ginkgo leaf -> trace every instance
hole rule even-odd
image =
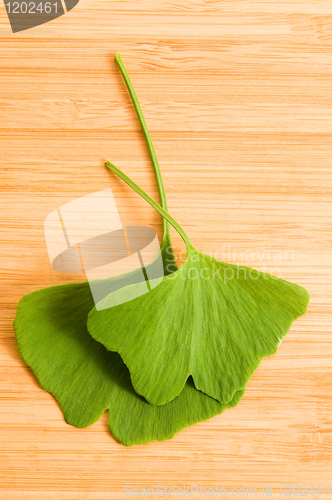
[[[169,404],[162,406],[153,406],[137,395],[132,386],[128,370],[118,354],[107,351],[104,347],[90,336],[86,327],[87,315],[94,305],[88,282],[78,284],[70,284],[46,288],[30,294],[21,299],[14,324],[17,342],[21,356],[32,370],[43,389],[52,393],[60,405],[67,423],[77,427],[86,427],[94,423],[108,408],[109,412],[108,425],[113,436],[125,445],[143,444],[155,440],[169,439],[176,433],[185,427],[223,412],[225,408],[235,406],[241,399],[243,391],[238,392],[230,403],[223,405],[194,388],[192,380],[188,380],[181,394]]]
[[[305,313],[310,298],[308,292],[302,287],[250,268],[232,265],[221,262],[196,250],[180,225],[130,179],[112,164],[105,164],[155,208],[178,232],[186,243],[187,259],[184,265],[174,273],[165,277],[161,283],[145,295],[122,304],[99,311],[94,308],[89,314],[88,329],[91,335],[109,350],[118,352],[129,369],[135,391],[153,405],[163,405],[173,400],[182,390],[191,375],[196,388],[223,403],[229,402],[237,391],[243,390],[262,359],[275,353],[294,320]],[[125,289],[118,293],[127,293]]]

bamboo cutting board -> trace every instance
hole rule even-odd
[[[0,356],[1,361],[0,442],[0,500],[116,500],[124,497],[124,486],[143,488],[191,486],[224,487],[232,499],[232,488],[257,488],[257,498],[265,498],[262,488],[272,486],[273,498],[281,498],[280,487],[322,486],[325,499],[328,485],[332,496],[332,332],[331,231],[332,209],[332,2],[323,0],[264,1],[144,0],[81,0],[74,10],[47,24],[15,35],[11,32],[4,4],[0,2],[1,86],[0,104],[1,152],[1,307]],[[140,129],[127,93],[113,59],[116,52],[121,52],[138,93],[159,158],[168,195],[170,213],[181,223],[197,248],[226,261],[256,267],[308,288],[312,297],[307,315],[296,321],[276,355],[264,361],[253,377],[239,406],[210,420],[185,429],[170,441],[126,448],[114,440],[107,430],[107,414],[87,430],[68,427],[54,398],[42,390],[18,354],[12,325],[18,301],[23,295],[46,286],[84,280],[84,276],[58,274],[50,268],[42,224],[48,214],[68,201],[111,186],[124,224],[149,224],[161,234],[161,218],[140,198],[102,166],[107,157],[158,200],[153,172]],[[178,259],[183,259],[184,249],[178,236],[173,237]]]

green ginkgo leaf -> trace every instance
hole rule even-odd
[[[70,284],[46,288],[30,294],[21,299],[14,324],[18,346],[22,357],[31,368],[43,389],[52,393],[60,405],[68,424],[78,427],[86,427],[94,423],[108,408],[109,412],[108,425],[113,436],[125,445],[143,444],[155,440],[170,439],[176,433],[185,427],[219,414],[226,408],[237,405],[244,392],[238,392],[230,403],[222,405],[215,400],[196,390],[191,380],[188,381],[180,395],[170,403],[164,406],[153,406],[137,395],[132,386],[128,370],[118,354],[107,351],[104,347],[90,336],[86,327],[87,315],[94,305],[89,285],[87,282],[79,284]]]
[[[125,303],[99,311],[95,308],[89,313],[88,328],[91,335],[109,350],[118,352],[129,369],[135,391],[153,405],[163,405],[170,402],[181,393],[189,377],[192,376],[196,388],[224,404],[233,399],[235,392],[243,390],[262,359],[275,353],[283,338],[290,328],[293,321],[305,313],[310,297],[304,288],[250,268],[223,263],[196,250],[180,225],[161,207],[113,164],[105,164],[155,208],[180,234],[187,246],[187,259],[183,266],[173,274],[164,277],[163,281],[148,293]],[[130,289],[123,288],[119,293],[128,294]]]

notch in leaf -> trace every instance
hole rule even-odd
[[[168,405],[158,407],[149,404],[135,392],[131,383],[128,370],[117,353],[109,352],[89,335],[86,326],[87,316],[94,304],[88,282],[78,284],[73,283],[41,289],[22,298],[19,304],[15,324],[16,339],[22,357],[31,368],[43,389],[53,394],[62,409],[67,423],[76,427],[82,428],[93,425],[108,408],[109,414],[108,421],[109,429],[116,439],[127,446],[147,443],[154,440],[170,439],[183,428],[214,416],[237,404],[243,395],[243,391],[236,394],[231,402],[223,406],[215,400],[195,389],[192,380],[188,381],[184,389],[178,397]]]
[[[118,352],[129,369],[134,389],[152,405],[163,405],[173,400],[183,389],[188,378],[192,376],[196,388],[224,404],[231,401],[237,391],[243,390],[262,359],[275,353],[294,320],[305,313],[310,297],[304,288],[251,268],[227,264],[219,261],[196,250],[183,229],[168,213],[122,172],[107,161],[106,166],[115,173],[142,197],[172,225],[184,240],[187,250],[187,257],[183,266],[171,275],[165,276],[162,282],[147,294],[126,303],[97,312],[95,308],[90,312],[88,319],[88,329],[91,335],[109,350]],[[128,287],[114,293],[128,293]]]

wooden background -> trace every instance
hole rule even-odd
[[[235,0],[231,1],[187,0],[81,0],[78,6],[64,17],[28,31],[12,34],[4,6],[0,1],[1,254],[0,411],[0,500],[114,500],[124,498],[123,485],[180,487],[192,484],[229,488],[256,487],[262,499],[262,487],[273,485],[274,498],[280,498],[278,485],[329,485],[332,496],[332,338],[331,333],[332,305],[332,226],[332,4],[330,0]],[[81,431],[67,425],[54,398],[40,388],[30,370],[23,364],[16,347],[12,325],[19,298],[36,289],[85,277],[59,274],[50,269],[43,232],[43,221],[50,212],[72,199],[112,186],[125,224],[149,224],[161,231],[161,217],[102,166],[105,159],[110,159],[157,199],[154,176],[140,129],[113,57],[121,52],[142,104],[163,171],[171,213],[182,224],[196,246],[227,261],[250,265],[273,273],[306,287],[312,296],[308,313],[294,324],[277,355],[264,361],[253,377],[242,401],[236,408],[183,431],[170,441],[125,448],[108,433],[106,413],[94,426]],[[183,248],[176,235],[173,243],[180,259]]]

